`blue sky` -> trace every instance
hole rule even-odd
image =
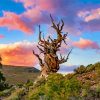
[[[38,64],[33,61],[35,58],[31,56],[31,50],[34,48],[37,50],[35,47],[36,46],[35,44],[38,40],[38,27],[39,23],[41,25],[41,29],[45,36],[52,33],[52,36],[56,37],[55,31],[54,33],[51,28],[51,24],[49,15],[52,14],[53,17],[56,22],[60,21],[60,19],[63,19],[65,23],[64,31],[69,33],[69,39],[68,43],[72,43],[71,44],[74,48],[72,53],[70,56],[69,61],[65,64],[66,66],[81,65],[81,64],[86,65],[100,61],[100,0],[0,0],[0,53],[3,57],[3,63],[6,64],[23,65],[30,66],[34,66]],[[17,61],[15,60],[20,58],[19,57],[22,57],[22,62]],[[21,51],[25,51],[28,53],[22,54],[18,52],[23,52]],[[14,52],[15,56],[12,56],[12,52]],[[32,59],[28,61],[28,57],[31,58]],[[29,46],[30,50],[26,50]],[[67,56],[67,52],[63,54]],[[27,56],[27,59],[24,57]]]

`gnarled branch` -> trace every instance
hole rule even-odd
[[[60,57],[59,64],[61,64],[67,62],[68,58],[69,60],[69,55],[71,54],[72,50],[73,49],[71,49],[68,54],[66,58],[65,59],[65,55],[63,58],[61,54],[60,53]]]
[[[40,54],[45,52],[44,51],[44,50],[38,46],[37,46],[40,51]]]
[[[37,57],[42,68],[43,66],[44,65],[42,60],[37,53],[36,55],[33,49],[33,54]]]
[[[44,44],[49,44],[49,42],[44,39],[44,35],[43,34],[43,39],[42,41],[41,34],[42,33],[40,29],[40,24],[39,26],[39,43]]]
[[[61,20],[62,24],[60,26],[60,22],[56,25],[51,15],[50,16],[52,24],[52,27],[56,30],[57,34],[56,44],[60,43],[63,39],[64,42],[64,37],[62,35],[62,30],[64,26],[64,24],[63,20]]]

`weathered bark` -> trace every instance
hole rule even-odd
[[[57,24],[55,24],[55,23],[51,15],[50,14],[52,25],[52,26],[55,30],[57,34],[57,38],[55,39],[53,39],[49,36],[47,40],[46,41],[43,36],[43,40],[41,37],[42,33],[40,29],[40,24],[39,27],[39,40],[38,45],[40,46],[37,46],[40,51],[40,55],[42,53],[44,54],[44,58],[42,62],[42,60],[39,56],[39,55],[34,53],[34,52],[33,50],[33,54],[38,58],[40,63],[39,63],[41,67],[41,76],[42,76],[46,77],[48,74],[57,72],[59,70],[60,66],[60,64],[64,63],[65,61],[66,63],[72,50],[69,52],[66,58],[61,56],[60,55],[60,59],[58,58],[57,51],[59,51],[59,49],[61,46],[62,42],[63,42],[67,45],[66,41],[65,40],[67,36],[68,33],[67,33],[63,35],[62,36],[62,31],[64,26],[64,22],[62,19],[60,24],[60,22]]]
[[[2,69],[2,57],[0,55],[0,69]]]

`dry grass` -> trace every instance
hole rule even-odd
[[[3,66],[2,71],[5,77],[6,77],[6,81],[10,84],[15,84],[13,85],[18,84],[22,84],[26,82],[28,80],[32,80],[33,81],[39,76],[40,72],[38,69],[30,67],[24,67],[20,66],[22,67],[18,66],[7,66],[9,65],[5,66],[7,65]]]

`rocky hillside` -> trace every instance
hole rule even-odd
[[[57,74],[57,73],[49,75],[46,81],[44,78],[40,79],[38,79],[36,83],[35,83],[31,81],[27,81],[27,83],[26,83],[21,86],[14,86],[8,89],[6,89],[0,92],[1,100],[100,100],[100,62],[97,63],[88,65],[89,66],[84,66],[82,65],[74,70],[74,72],[66,75],[64,76],[61,74]]]

